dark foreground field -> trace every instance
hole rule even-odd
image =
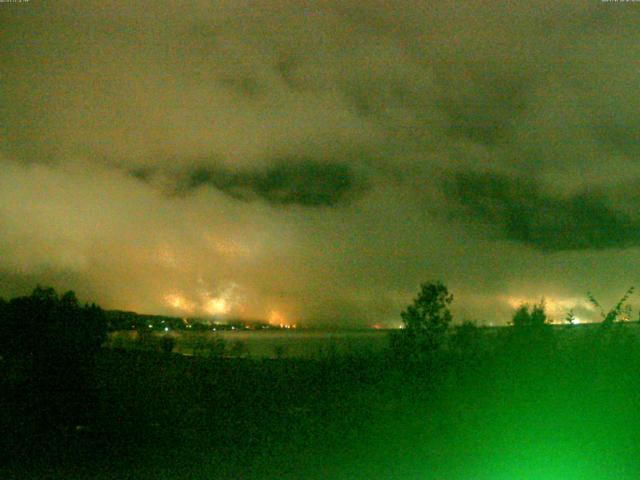
[[[2,391],[2,479],[84,479],[477,479],[640,479],[640,347],[622,328],[596,331],[556,350],[553,339],[509,338],[466,344],[464,349],[449,352],[427,362],[410,363],[385,354],[367,357],[333,357],[322,360],[291,360],[209,359],[150,352],[101,350],[90,376],[81,378],[91,386],[82,396],[84,404],[76,407],[85,413],[45,429],[41,425],[44,404],[68,397],[52,388],[45,393],[31,390],[18,366],[3,364]],[[59,388],[71,388],[64,381]]]

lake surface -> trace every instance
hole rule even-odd
[[[175,340],[174,352],[186,355],[213,355],[224,344],[224,356],[250,356],[260,358],[322,358],[336,354],[353,354],[360,355],[383,351],[389,344],[389,330],[322,331],[312,330],[278,330],[256,331],[237,330],[233,331],[204,332],[176,331],[165,334],[153,333],[142,346],[135,331],[125,331],[113,332],[109,335],[108,346],[116,348],[160,348],[164,337],[168,336]]]
[[[278,330],[225,330],[214,332],[172,331],[168,333],[156,332],[145,335],[145,340],[141,342],[137,331],[119,331],[110,333],[107,346],[114,348],[136,348],[160,350],[166,336],[175,340],[173,351],[185,355],[215,356],[220,355],[228,357],[249,356],[257,358],[325,358],[332,355],[354,354],[359,355],[380,352],[389,346],[390,333],[394,330],[346,330],[340,331],[302,330]],[[598,331],[600,323],[574,325],[552,325],[558,346],[570,345],[577,340]],[[509,333],[510,327],[488,327],[480,329],[488,342],[496,341],[496,338]],[[629,322],[616,326],[623,328],[625,333],[640,340],[640,323]]]

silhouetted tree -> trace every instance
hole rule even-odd
[[[530,327],[540,327],[546,324],[548,319],[545,310],[545,304],[543,299],[541,302],[530,307],[528,304],[521,304],[516,310],[512,318],[513,326],[517,328]]]
[[[572,324],[572,325],[577,323],[577,318],[575,314],[574,309],[570,309],[567,313],[564,319],[567,323]]]
[[[509,359],[513,367],[517,368],[528,367],[537,367],[543,359],[556,350],[556,342],[545,308],[545,303],[542,299],[538,304],[531,305],[523,304],[516,309],[512,317],[513,328],[507,334],[503,352]]]
[[[12,299],[2,307],[0,327],[0,355],[11,358],[14,363],[21,364],[28,380],[21,388],[27,399],[25,403],[26,415],[33,419],[38,428],[58,427],[82,421],[90,409],[93,384],[93,367],[95,355],[106,338],[106,322],[102,310],[95,305],[80,307],[74,292],[70,291],[59,297],[53,288],[37,286],[31,295]]]
[[[590,292],[587,293],[588,298],[592,305],[600,310],[603,326],[607,326],[617,321],[625,321],[630,319],[632,310],[630,305],[626,303],[628,299],[634,291],[634,287],[632,285],[617,303],[617,304],[606,313],[600,304]]]
[[[64,309],[71,310],[75,310],[79,309],[79,303],[75,293],[76,292],[70,291],[65,292],[60,298],[60,306]]]
[[[481,360],[483,355],[483,340],[482,333],[475,323],[471,321],[466,321],[461,324],[454,327],[452,333],[449,338],[449,348],[454,366],[456,368],[459,378],[467,374],[476,372],[480,367]]]
[[[601,305],[589,291],[587,296],[591,304],[598,309],[602,320],[600,324],[600,328],[592,332],[588,337],[590,341],[589,350],[592,355],[605,359],[619,358],[622,363],[629,363],[634,355],[624,360],[624,353],[632,353],[635,349],[636,337],[625,327],[625,322],[631,319],[632,313],[632,307],[626,302],[634,291],[633,285],[625,293],[615,305],[606,312]]]
[[[451,352],[460,356],[464,356],[470,352],[474,352],[480,349],[481,335],[480,330],[474,321],[466,321],[461,324],[454,327],[453,332],[449,339],[450,349]]]
[[[432,360],[442,349],[446,341],[446,336],[452,317],[449,307],[453,300],[453,295],[449,293],[447,287],[439,281],[423,283],[417,296],[411,304],[401,313],[404,329],[392,338],[392,345],[394,350],[402,356],[422,360]]]
[[[12,299],[2,309],[4,313],[0,328],[0,351],[6,355],[46,357],[52,352],[62,350],[73,350],[77,353],[94,353],[106,339],[106,323],[103,312],[96,304],[80,306],[74,292],[68,291],[59,298],[53,288],[45,288],[38,286],[31,295]]]

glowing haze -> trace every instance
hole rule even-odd
[[[457,318],[473,318],[485,323],[505,321],[515,302],[546,297],[560,316],[566,307],[589,316],[585,295],[589,289],[606,305],[635,283],[640,266],[640,182],[639,9],[629,2],[455,2],[393,1],[127,2],[61,1],[0,4],[2,30],[0,134],[0,295],[24,294],[38,282],[72,290],[105,306],[154,313],[260,318],[280,324],[326,322],[342,325],[394,324],[422,281],[441,278],[454,294]]]

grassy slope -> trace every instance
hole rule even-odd
[[[385,357],[324,361],[293,361],[212,360],[138,352],[104,351],[98,361],[97,378],[99,402],[88,431],[74,432],[34,444],[29,456],[17,457],[4,471],[3,478],[41,478],[294,479],[577,479],[638,479],[640,460],[639,370],[640,350],[636,344],[605,336],[570,344],[558,352],[519,345],[493,349],[494,353],[453,361],[437,375],[420,370],[408,373],[389,364]]]

